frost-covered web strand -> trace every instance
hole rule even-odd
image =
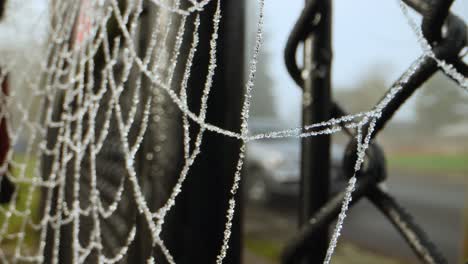
[[[172,191],[166,203],[153,215],[158,218],[157,229],[158,234],[162,231],[162,227],[165,217],[169,211],[175,204],[176,197],[181,191],[182,186],[186,178],[191,165],[195,162],[196,158],[200,152],[200,148],[205,130],[202,126],[196,137],[193,151],[189,157],[185,161],[184,167],[182,169],[177,182]],[[216,10],[213,19],[213,31],[210,43],[210,60],[208,68],[208,73],[201,99],[200,116],[201,120],[206,119],[207,107],[207,103],[213,82],[216,66],[216,53],[219,25],[221,18],[221,10],[220,1],[218,0]],[[191,66],[195,50],[193,47],[198,43],[198,33],[195,33],[193,37],[192,50],[190,51],[187,65]],[[184,137],[187,141],[186,144],[190,144],[190,139],[187,131]],[[197,30],[200,22],[197,17],[194,23]],[[189,75],[189,71],[185,71]],[[185,83],[185,76],[183,81]]]
[[[412,64],[408,70],[403,75],[399,82],[395,86],[391,87],[386,95],[377,105],[374,109],[376,115],[366,115],[357,128],[357,133],[356,137],[357,145],[357,159],[354,168],[354,173],[348,184],[340,213],[331,238],[324,263],[329,264],[337,245],[348,209],[352,199],[352,194],[355,188],[357,179],[356,178],[357,173],[361,170],[361,166],[365,159],[365,155],[371,141],[372,134],[374,130],[376,122],[381,116],[383,110],[391,101],[396,95],[399,92],[403,89],[403,85],[407,83],[411,77],[421,65],[424,60],[424,57],[420,57],[416,62]],[[371,120],[369,123],[364,140],[362,139],[363,126],[367,124],[369,119]]]
[[[422,48],[425,55],[435,60],[440,68],[448,75],[458,82],[459,85],[467,91],[468,91],[468,78],[456,70],[454,66],[448,63],[444,60],[437,58],[433,51],[431,46],[427,40],[424,36],[420,27],[416,23],[409,13],[408,6],[401,0],[399,0],[399,4],[402,12],[406,20],[416,35],[418,41]]]
[[[200,23],[200,18],[199,14],[196,15],[194,26],[194,32],[192,38],[193,38],[191,47],[189,53],[183,77],[181,84],[181,88],[180,95],[182,101],[187,105],[187,90],[188,82],[193,61],[197,47],[199,42],[199,38],[198,31]],[[185,160],[189,160],[190,146],[190,137],[189,132],[190,126],[187,114],[183,113],[183,118],[182,116],[183,121],[184,143],[184,156]]]
[[[256,40],[253,54],[250,63],[248,81],[247,79],[246,88],[243,105],[241,112],[241,133],[244,138],[248,135],[248,124],[250,105],[251,98],[254,85],[255,75],[257,68],[258,57],[263,40],[264,7],[264,0],[259,0],[259,16],[257,24]],[[236,204],[235,196],[239,187],[239,183],[241,180],[241,173],[245,157],[246,141],[243,139],[240,149],[232,186],[230,190],[230,197],[228,203],[228,208],[226,218],[225,228],[223,236],[223,240],[220,251],[215,262],[218,264],[222,263],[227,254],[228,246],[231,234],[232,223],[234,216]]]
[[[200,153],[204,133],[210,131],[239,140],[241,145],[231,188],[222,243],[215,262],[222,263],[227,254],[236,205],[235,197],[239,187],[247,142],[269,138],[308,137],[339,132],[344,127],[358,129],[358,149],[355,173],[359,171],[369,145],[372,129],[384,109],[419,65],[423,57],[416,63],[372,110],[301,127],[250,135],[248,127],[249,112],[258,56],[262,42],[264,11],[264,0],[259,1],[260,11],[254,50],[250,63],[241,115],[241,132],[231,131],[206,123],[207,107],[217,63],[217,41],[221,18],[221,1],[217,0],[213,20],[208,50],[199,50],[199,30],[201,18],[209,13],[204,10],[211,0],[188,0],[188,7],[181,8],[181,1],[155,0],[127,0],[125,10],[119,9],[119,0],[84,0],[80,1],[51,1],[49,31],[44,44],[44,51],[27,58],[27,65],[37,56],[40,62],[34,73],[14,72],[20,63],[12,54],[2,67],[0,81],[4,81],[9,71],[15,74],[22,83],[10,90],[10,95],[0,94],[0,117],[8,120],[8,131],[12,145],[25,145],[23,151],[11,147],[7,154],[7,163],[0,165],[0,171],[13,182],[25,188],[26,194],[16,192],[9,204],[0,208],[0,213],[4,220],[0,225],[0,243],[13,241],[11,254],[7,247],[0,247],[0,259],[1,263],[18,262],[42,262],[48,245],[52,263],[58,263],[61,249],[64,244],[63,227],[69,225],[73,262],[86,263],[95,253],[100,263],[114,263],[126,260],[130,246],[135,242],[137,230],[135,226],[127,226],[119,244],[111,249],[112,255],[107,252],[104,229],[107,222],[120,217],[120,205],[127,206],[130,201],[143,217],[143,222],[151,232],[145,234],[171,264],[176,262],[161,237],[166,216],[175,204],[184,182]],[[159,209],[151,209],[138,169],[139,155],[151,125],[162,126],[161,119],[165,114],[165,100],[181,113],[183,148],[183,164],[174,188],[169,191],[168,198]],[[199,114],[192,112],[188,107],[191,71],[196,53],[209,55]],[[121,146],[119,157],[123,172],[112,187],[109,200],[108,184],[101,181],[99,157],[108,147],[109,140]],[[336,246],[357,179],[353,177],[350,181],[325,261],[330,260]],[[140,51],[141,23],[147,13],[143,12],[145,4],[156,9],[155,18],[150,21],[146,51]],[[29,229],[37,231],[39,240],[36,250],[30,250],[26,242]],[[34,216],[31,208],[38,196],[38,189],[43,200],[39,217]],[[103,67],[99,67],[99,78],[93,78],[98,68],[95,64],[96,54],[102,55]],[[200,128],[198,133],[192,140],[189,121],[198,124]],[[110,22],[116,24],[117,36],[107,30]],[[158,141],[166,136],[162,130],[157,133],[155,148],[159,147]],[[183,65],[182,47],[190,48]],[[193,20],[192,32],[186,32],[186,23]],[[150,255],[146,263],[155,263],[161,261]],[[88,219],[90,226],[85,233],[83,219]],[[183,70],[180,77],[175,73],[180,65]],[[155,155],[144,153],[149,162]],[[362,135],[363,127],[368,127],[366,136]],[[18,226],[18,230],[10,231],[13,226]],[[82,23],[77,29],[76,20]],[[20,217],[18,224],[11,223]],[[148,79],[150,84],[142,86]]]

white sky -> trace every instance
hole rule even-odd
[[[421,50],[413,32],[411,31],[399,9],[397,0],[335,0],[333,9],[333,41],[334,55],[332,79],[334,87],[350,87],[359,79],[365,77],[367,70],[376,65],[388,65],[388,86],[421,54]],[[282,118],[297,124],[300,119],[300,92],[289,76],[284,66],[283,52],[287,37],[304,4],[303,0],[280,1],[276,0],[266,0],[265,7],[265,30],[269,36],[268,41],[264,46],[270,53],[272,57],[269,67],[275,82],[275,95],[280,114]],[[0,24],[0,51],[9,53],[17,51],[26,56],[33,55],[38,52],[33,43],[45,37],[47,14],[47,0],[9,0],[4,20]],[[468,0],[457,0],[451,10],[468,21]],[[398,116],[403,119],[411,119],[413,113],[411,103],[399,112]],[[256,16],[249,11],[249,27],[255,26]],[[247,0],[247,7],[252,8],[257,1],[253,0]],[[11,39],[15,39],[15,45],[11,45]]]
[[[4,18],[0,24],[0,50],[3,52],[20,51],[33,52],[35,44],[43,40],[46,36],[47,8],[47,0],[7,0],[7,7],[5,11]],[[12,45],[12,39],[16,40],[14,45]]]
[[[389,65],[387,84],[390,85],[422,52],[414,34],[408,26],[396,0],[335,0],[333,8],[333,44],[334,54],[332,78],[334,87],[350,87],[358,80],[365,77],[367,70],[376,65]],[[265,29],[269,38],[264,47],[269,50],[272,55],[270,67],[272,75],[275,81],[275,91],[281,117],[286,120],[293,119],[293,123],[299,124],[300,92],[287,73],[283,59],[283,52],[287,37],[305,2],[301,0],[280,1],[276,0],[265,0]],[[451,10],[468,21],[468,0],[457,0]],[[411,101],[410,104],[399,111],[397,116],[401,119],[411,119],[413,114]]]

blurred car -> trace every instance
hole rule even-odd
[[[268,202],[277,198],[295,198],[299,196],[301,148],[300,138],[279,138],[275,139],[263,139],[254,141],[250,141],[247,145],[246,162],[246,174],[245,193],[248,199],[257,202]],[[344,182],[341,176],[341,160],[345,149],[339,145],[331,145],[331,177],[333,182]],[[254,134],[272,131],[277,131],[281,129],[277,121],[258,121],[250,125],[251,130]],[[334,192],[344,184],[334,184],[331,191]]]

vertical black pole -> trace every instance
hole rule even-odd
[[[212,132],[205,132],[201,148],[201,152],[192,166],[176,206],[177,215],[176,220],[178,229],[177,242],[173,245],[175,258],[177,263],[214,263],[221,248],[225,225],[229,198],[240,147],[240,140],[234,139]],[[208,104],[207,122],[223,128],[240,132],[240,119],[244,90],[243,76],[244,58],[244,0],[221,0],[221,13],[222,17],[218,34],[217,57],[217,65]],[[198,114],[209,61],[210,38],[213,31],[213,17],[217,1],[211,1],[205,8],[201,16],[199,47],[194,59],[188,90],[189,106],[192,111]],[[238,193],[228,253],[223,263],[230,264],[239,264],[241,260],[241,227],[242,201],[240,193]],[[199,130],[199,126],[191,121],[191,138],[194,139]]]
[[[319,15],[311,23],[318,23],[316,30],[306,38],[304,45],[304,68],[303,75],[304,81],[303,106],[303,125],[306,125],[330,119],[331,99],[330,86],[331,80],[330,76],[331,72],[332,49],[331,46],[331,0],[321,0]],[[325,203],[329,195],[330,155],[330,135],[323,135],[302,139],[302,146],[301,177],[301,201],[299,219],[301,225],[307,222],[312,215]],[[321,263],[325,256],[328,243],[328,226],[324,226],[311,241],[314,241],[310,248],[310,253],[304,257],[303,263]]]

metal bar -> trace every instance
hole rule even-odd
[[[340,212],[342,203],[346,193],[346,189],[335,195],[313,216],[302,226],[300,231],[291,238],[288,242],[282,253],[281,263],[286,264],[293,264],[298,257],[304,255],[314,242],[314,234],[324,226],[328,226],[333,221],[334,221]],[[358,182],[356,186],[350,206],[351,207],[366,195],[371,186],[375,184],[374,175],[367,174],[357,180]]]
[[[219,252],[224,233],[229,196],[241,142],[215,133],[205,133],[201,148],[202,152],[190,169],[189,176],[184,184],[184,190],[179,196],[175,209],[174,226],[178,228],[176,238],[172,247],[174,256],[177,263],[214,263]],[[217,46],[217,66],[208,103],[207,122],[234,131],[240,131],[240,116],[243,97],[244,51],[243,47],[244,39],[244,1],[234,0],[221,1],[221,13],[223,18],[219,28]],[[202,76],[206,76],[207,67],[209,60],[210,38],[213,31],[213,17],[216,7],[216,1],[211,1],[205,8],[201,17],[199,42],[198,51],[195,56],[188,91],[188,99],[189,108],[197,114],[200,110],[200,100],[202,96],[205,80]],[[242,201],[239,191],[236,197],[236,211],[233,222],[229,244],[229,251],[223,263],[230,264],[237,264],[241,262],[241,229]],[[199,126],[191,121],[191,138],[195,138],[199,130]]]
[[[293,78],[304,90],[303,123],[308,124],[322,121],[320,114],[327,109],[322,103],[327,100],[331,101],[329,94],[324,96],[324,89],[330,90],[330,86],[315,75],[330,79],[331,49],[328,63],[320,60],[327,49],[326,43],[327,38],[323,36],[325,24],[330,25],[329,21],[322,21],[330,16],[327,7],[322,8],[324,2],[309,0],[299,22],[295,26],[286,46],[285,57],[287,68]],[[320,263],[323,259],[322,250],[327,247],[319,248],[326,239],[329,223],[337,216],[344,193],[337,194],[325,204],[307,222],[307,215],[318,202],[316,198],[322,198],[327,189],[321,189],[324,185],[328,187],[328,182],[316,174],[324,171],[324,160],[330,159],[319,155],[330,155],[321,149],[327,142],[312,140],[317,138],[303,140],[301,187],[301,204],[300,219],[302,227],[299,233],[289,242],[282,255],[282,263],[287,264],[297,263],[303,254],[309,254],[303,259],[304,263]],[[375,171],[360,176],[355,190],[352,204],[365,195],[385,214],[407,241],[417,255],[427,263],[446,263],[444,257],[437,252],[437,248],[428,240],[425,234],[391,196],[387,195],[374,185],[385,178],[385,166],[381,167],[376,166]],[[454,64],[463,73],[467,72],[468,67],[457,58],[458,53],[466,44],[466,26],[462,20],[448,12],[451,3],[441,3],[434,9],[423,0],[403,0],[423,15],[427,25],[424,33],[430,41],[436,41],[433,50],[437,57],[444,59]],[[413,93],[424,82],[438,69],[436,62],[430,58],[425,57],[417,69],[409,69],[413,72],[407,81],[398,80],[393,86],[401,85],[402,89],[397,93],[395,97],[383,110],[376,124],[373,137],[378,133],[391,118],[395,112]],[[312,20],[318,20],[317,14],[321,15],[321,21],[308,26],[314,33],[309,35],[304,44],[305,52],[304,70],[301,75],[300,69],[295,61],[296,46],[303,39],[304,27],[302,23]],[[447,36],[440,40],[440,30],[446,16]],[[336,115],[334,107],[331,114]],[[382,177],[372,178],[381,174]]]
[[[375,137],[384,127],[388,121],[392,118],[394,114],[414,92],[414,91],[430,78],[438,69],[438,65],[432,58],[424,57],[423,61],[417,69],[413,69],[414,72],[407,82],[402,82],[402,78],[396,81],[392,87],[402,85],[403,87],[382,111],[381,117],[377,120],[372,137]],[[455,61],[460,61],[457,57],[459,52],[466,44],[467,35],[466,28],[464,21],[455,16],[450,15],[447,19],[447,37],[433,48],[433,51],[438,58],[443,59],[451,63]],[[391,88],[382,98],[381,100],[385,100],[386,96],[391,92]],[[408,71],[412,71],[411,67]]]
[[[282,264],[291,264],[300,256],[308,251],[314,235],[323,226],[328,226],[339,215],[343,201],[347,195],[348,191],[347,188],[329,198],[327,203],[321,207],[321,209],[312,216],[307,223],[302,226],[300,231],[295,235],[291,239],[283,251],[282,260]],[[381,148],[375,144],[371,144],[367,152],[368,158],[368,163],[365,169],[358,172],[357,177],[357,181],[350,207],[356,203],[362,198],[366,196],[368,191],[372,189],[377,183],[386,180],[386,170],[384,154]],[[355,151],[353,145],[348,145],[343,158],[343,165],[344,169],[352,169]],[[352,174],[344,176],[350,178]]]
[[[314,17],[320,19],[313,34],[309,34],[304,43],[303,98],[303,117],[302,124],[306,125],[327,120],[331,117],[331,61],[332,57],[331,36],[331,14],[332,8],[330,0],[321,0],[318,14]],[[329,195],[330,153],[330,135],[321,135],[323,136],[304,138],[302,140],[301,181],[299,223],[301,226],[305,224],[311,216],[315,214],[327,201]],[[306,254],[302,260],[305,263],[318,263],[322,262],[325,256],[328,245],[328,225],[323,225],[310,241],[314,241],[310,247],[311,251]]]
[[[298,65],[296,59],[296,55],[299,44],[304,42],[305,39],[315,31],[318,24],[318,20],[314,19],[318,12],[320,1],[318,0],[308,0],[306,4],[294,26],[287,40],[284,52],[284,59],[286,68],[288,72],[297,85],[303,89],[304,87],[304,80],[302,76],[302,69]],[[338,118],[347,114],[343,108],[335,102],[332,103],[331,117]],[[351,130],[343,125],[341,126],[344,132],[351,136],[352,134]]]
[[[442,27],[450,11],[450,6],[453,4],[454,0],[438,0],[440,1],[435,1],[431,7],[430,11],[424,16],[422,24],[422,30],[424,35],[429,42],[432,43],[436,41],[440,41],[442,37]]]
[[[0,20],[3,19],[5,8],[6,10],[6,4],[7,0],[0,0]]]
[[[395,199],[388,194],[379,187],[376,187],[367,194],[368,198],[387,218],[394,226],[402,236],[414,252],[423,263],[432,264],[443,264],[448,263],[442,254],[438,251],[437,247],[433,244],[424,231],[414,220],[410,214],[402,207],[397,203]]]

